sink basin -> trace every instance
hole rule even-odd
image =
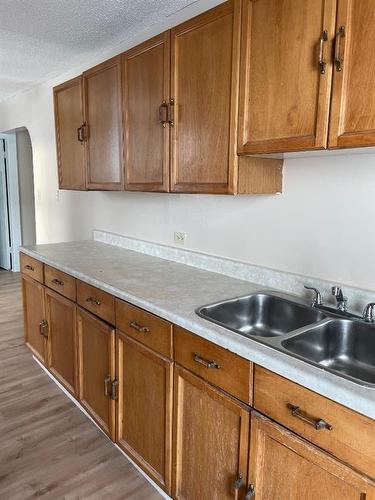
[[[305,332],[284,340],[280,343],[286,350],[302,358],[326,369],[361,383],[375,385],[375,326],[363,322],[347,320],[332,320],[323,325],[317,326]]]
[[[197,314],[206,319],[236,332],[247,336],[264,337],[274,337],[282,335],[319,321],[326,317],[322,312],[286,299],[264,293],[258,293],[247,296],[233,299],[202,307],[197,310]]]

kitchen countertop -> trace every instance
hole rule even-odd
[[[197,307],[223,300],[260,291],[271,291],[264,286],[175,262],[95,241],[74,242],[21,247],[24,253],[131,303],[145,309],[270,370],[365,415],[375,419],[375,389],[369,388],[338,376],[253,340],[242,336],[199,317],[194,311]]]

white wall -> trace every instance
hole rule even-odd
[[[289,159],[285,161],[284,192],[281,196],[246,196],[234,198],[222,196],[127,193],[97,193],[61,192],[57,200],[57,177],[52,92],[52,87],[99,61],[88,61],[86,66],[0,104],[0,132],[24,126],[29,130],[33,146],[37,232],[37,243],[54,242],[90,238],[94,227],[161,243],[173,244],[173,231],[178,230],[188,233],[186,247],[274,268],[308,275],[332,281],[375,290],[375,154],[370,154]],[[183,14],[186,18],[219,2],[206,0],[184,10]],[[149,37],[168,27],[167,23],[142,37]],[[169,18],[169,26],[183,19]],[[133,43],[142,41],[141,36]]]

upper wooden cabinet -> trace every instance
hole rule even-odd
[[[80,76],[54,88],[54,99],[55,121],[57,153],[59,189],[84,190],[86,186],[85,159],[84,143],[81,139],[83,120],[82,87],[82,78]]]
[[[173,29],[171,34],[172,48],[172,65],[171,94],[173,101],[174,115],[173,120],[174,124],[171,128],[172,138],[172,147],[171,190],[181,192],[206,192],[225,193],[232,190],[234,181],[233,176],[236,161],[235,146],[234,124],[236,120],[237,104],[236,82],[238,71],[238,60],[240,20],[240,3],[229,1]]]
[[[169,132],[167,112],[170,95],[170,32],[166,32],[126,52],[123,56],[124,131],[125,143],[124,153],[125,175],[125,189],[143,191],[169,191]]]
[[[84,94],[84,111],[85,125],[83,131],[83,138],[86,143],[87,165],[87,188],[97,190],[121,190],[123,186],[122,137],[121,88],[121,57],[118,56],[87,71],[83,74]]]
[[[366,146],[375,145],[375,60],[374,56],[375,48],[375,6],[373,0],[339,0],[337,13],[335,61],[329,143],[329,148]]]
[[[261,153],[280,152],[322,148],[326,147],[328,126],[332,65],[331,59],[332,41],[334,35],[336,0],[288,0],[281,2],[277,0],[243,0],[242,42],[240,98],[240,126],[238,146],[239,153]]]
[[[313,500],[321,499],[328,500],[375,500],[375,487],[374,483],[339,462],[329,455],[292,434],[276,424],[260,416],[253,414],[251,422],[251,447],[249,467],[249,480],[250,484],[249,495],[252,490],[257,500],[290,500],[294,499]]]

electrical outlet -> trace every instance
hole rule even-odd
[[[175,233],[174,231],[174,241],[176,244],[183,245],[185,244],[186,238],[187,236],[185,232],[176,231]]]

